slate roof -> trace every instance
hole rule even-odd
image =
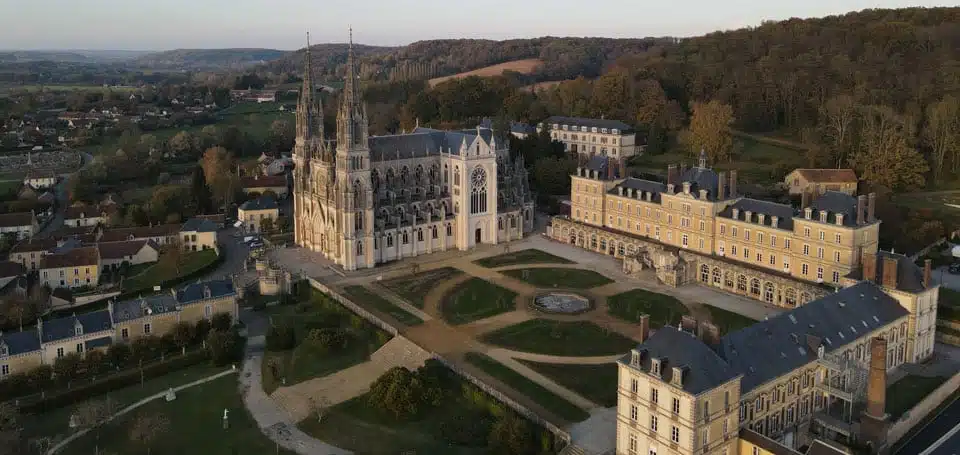
[[[745,394],[758,386],[809,363],[817,358],[817,353],[811,350],[807,342],[807,334],[821,339],[826,353],[836,350],[874,330],[907,315],[907,311],[893,298],[883,292],[876,284],[865,281],[820,298],[789,311],[723,336],[718,351],[731,367],[744,375],[741,384],[741,393]]]
[[[199,218],[191,218],[182,225],[180,229],[181,232],[216,232],[218,229],[218,225],[209,219]]]
[[[407,134],[379,136],[369,137],[368,142],[372,161],[387,161],[439,155],[441,151],[445,153],[459,154],[461,146],[464,142],[469,146],[479,136],[486,144],[490,144],[493,136],[491,130],[486,128],[480,128],[456,131],[447,131],[420,127]]]
[[[76,219],[85,218],[100,217],[103,215],[102,211],[95,207],[79,206],[71,206],[66,209],[64,219]]]
[[[674,367],[686,366],[688,370],[683,380],[682,386],[685,391],[695,395],[725,383],[740,375],[732,368],[713,350],[693,335],[671,326],[663,326],[636,349],[647,351],[642,356],[640,369],[650,374],[653,358],[661,359],[661,379],[666,382],[671,382]],[[630,365],[632,354],[628,354],[619,361]]]
[[[97,247],[82,247],[80,248],[75,248],[59,254],[49,254],[42,257],[40,263],[40,269],[71,267],[98,265],[100,256]]]
[[[105,242],[131,240],[174,236],[178,234],[180,226],[179,224],[161,224],[163,225],[143,226],[124,228],[105,229],[102,233],[98,241]]]
[[[41,345],[39,336],[35,327],[27,330],[15,332],[4,332],[0,333],[0,342],[5,343],[7,346],[9,355],[16,355],[39,350]]]
[[[790,231],[793,229],[793,217],[797,215],[792,206],[766,201],[748,198],[741,198],[740,200],[728,206],[717,215],[724,218],[732,219],[732,213],[734,208],[739,209],[738,220],[759,224],[759,218],[758,214],[766,214],[763,225],[766,226],[771,226],[772,216],[778,216],[778,228]],[[745,212],[751,211],[751,219],[747,221]]]
[[[287,187],[287,177],[284,175],[256,175],[254,176],[248,176],[241,178],[242,188]]]
[[[0,261],[0,278],[12,277],[21,275],[25,273],[25,267],[20,263],[9,261]]]
[[[33,239],[24,240],[19,242],[12,247],[11,253],[33,252],[40,251],[47,251],[57,247],[57,241],[52,238],[31,238]]]
[[[278,206],[275,200],[269,197],[260,197],[253,200],[249,200],[243,203],[238,209],[246,211],[263,210],[278,209]]]
[[[634,178],[627,178],[607,193],[612,194],[618,194],[618,187],[640,191],[653,193],[652,202],[659,203],[661,200],[661,193],[666,192],[666,185],[662,183],[653,181]]]
[[[797,172],[809,182],[818,183],[856,183],[858,179],[855,172],[851,169],[796,169],[792,172]]]
[[[583,167],[589,170],[598,172],[601,179],[607,179],[607,166],[613,166],[614,170],[614,178],[618,179],[626,177],[620,175],[620,165],[613,158],[601,155],[594,155]]]
[[[15,212],[13,213],[6,213],[0,214],[0,227],[15,227],[30,226],[33,224],[34,216],[33,212]]]
[[[113,319],[115,323],[119,323],[140,318],[147,315],[163,314],[175,311],[178,305],[176,301],[171,293],[165,293],[146,297],[142,297],[113,303]]]
[[[105,310],[98,311],[44,321],[43,320],[41,330],[43,343],[67,339],[77,336],[75,330],[78,321],[82,327],[82,334],[89,334],[112,329],[112,324],[109,311]]]
[[[220,279],[190,284],[182,288],[176,292],[176,300],[182,304],[187,304],[205,299],[204,294],[208,288],[210,292],[210,298],[217,298],[231,295],[235,295],[235,291],[233,281],[229,279]]]
[[[903,291],[916,293],[921,292],[927,289],[924,285],[923,280],[923,270],[907,257],[903,255],[884,251],[878,251],[876,263],[876,276],[872,277],[864,277],[862,267],[855,269],[848,274],[847,277],[858,281],[866,279],[870,279],[876,283],[882,283],[884,264],[884,258],[892,258],[897,260],[897,289]],[[937,285],[933,282],[933,286]]]
[[[856,214],[857,204],[857,198],[842,192],[832,191],[826,191],[825,193],[813,201],[810,206],[814,211],[812,218],[819,219],[819,212],[825,210],[829,213],[827,220],[828,223],[835,223],[835,213],[844,213],[843,225],[851,227],[856,226],[857,218]]]
[[[713,169],[706,167],[694,167],[684,171],[680,178],[680,182],[689,182],[691,185],[691,193],[695,195],[699,195],[699,190],[703,189],[708,191],[708,200],[716,200],[719,186],[719,175]],[[676,191],[682,190],[682,187],[674,190]]]
[[[591,127],[614,129],[619,129],[621,134],[629,133],[633,133],[633,127],[619,120],[595,119],[576,117],[552,116],[541,122],[545,125],[551,125],[555,124],[562,125],[566,125],[593,128]]]
[[[85,341],[85,350],[89,350],[95,348],[106,347],[112,345],[112,337],[108,336],[104,336],[106,337],[102,337],[90,340]]]
[[[133,240],[129,241],[109,242],[101,242],[96,245],[100,253],[101,259],[122,259],[126,257],[135,255],[145,247],[150,247],[157,251],[160,249],[152,240]]]

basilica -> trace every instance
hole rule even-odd
[[[512,160],[506,139],[501,139],[489,128],[447,131],[418,127],[410,133],[384,136],[369,136],[366,108],[361,98],[351,40],[345,83],[337,116],[336,141],[326,141],[324,137],[321,101],[314,88],[308,44],[305,75],[296,114],[296,138],[293,153],[295,166],[294,179],[295,242],[300,246],[322,254],[345,270],[372,268],[378,264],[449,249],[467,250],[481,244],[496,244],[522,238],[534,226],[534,204],[522,158]]]

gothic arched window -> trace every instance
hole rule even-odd
[[[457,165],[454,169],[454,175],[453,179],[454,185],[459,186],[460,184],[460,171],[458,166]]]
[[[386,185],[388,189],[391,189],[395,183],[395,176],[393,170],[394,169],[388,169],[386,173]]]
[[[439,166],[435,164],[430,167],[429,174],[429,183],[432,185],[437,185],[439,178]]]
[[[362,185],[359,179],[354,181],[353,188],[354,205],[359,208],[364,208],[364,202]]]
[[[476,214],[485,213],[487,210],[487,178],[485,168],[478,166],[473,170],[471,177],[471,214]]]
[[[358,241],[356,245],[357,256],[358,255],[362,255],[363,253],[363,245],[362,241]]]
[[[376,195],[380,188],[380,177],[378,171],[375,169],[371,171],[371,182],[372,190]]]
[[[444,184],[447,184],[449,180],[449,169],[447,165],[445,164],[444,166],[442,179]]]
[[[364,228],[363,225],[363,214],[358,212],[355,216],[355,231],[360,232],[362,232]]]
[[[407,166],[403,166],[401,169],[400,177],[400,181],[401,185],[407,185],[409,182],[409,170]]]
[[[448,223],[446,226],[446,236],[452,236],[452,224]]]
[[[418,165],[415,169],[414,173],[415,181],[417,185],[422,185],[424,182],[424,171],[422,165]]]

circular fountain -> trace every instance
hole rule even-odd
[[[590,299],[581,295],[571,292],[556,291],[540,294],[534,297],[532,305],[537,310],[545,313],[574,315],[582,313],[590,310],[592,306]]]

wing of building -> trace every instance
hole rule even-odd
[[[346,80],[337,117],[336,141],[332,143],[325,141],[321,106],[313,85],[308,47],[306,71],[297,110],[297,134],[294,149],[294,181],[295,241],[299,245],[322,254],[346,270],[370,268],[379,263],[450,249],[467,250],[479,244],[495,244],[521,238],[534,227],[534,205],[522,159],[512,160],[506,141],[498,141],[492,130],[485,128],[449,132],[419,127],[409,134],[369,137],[366,108],[361,99],[351,44]]]

